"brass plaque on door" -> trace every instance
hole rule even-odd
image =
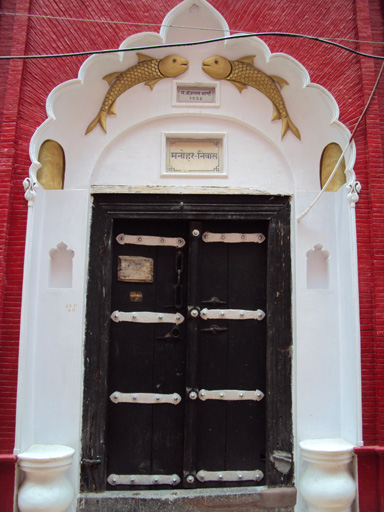
[[[142,302],[143,300],[143,293],[140,291],[131,291],[129,295],[131,303],[132,302]]]
[[[118,281],[127,282],[135,282],[152,283],[154,274],[154,260],[151,258],[136,256],[118,256],[118,264],[117,275]]]

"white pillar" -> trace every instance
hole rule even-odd
[[[26,451],[18,456],[18,462],[20,467],[25,474],[25,478],[18,492],[18,505],[20,512],[64,512],[68,508],[72,501],[74,496],[74,491],[72,486],[67,478],[66,473],[72,462],[74,451],[71,447],[56,445],[33,445]]]
[[[308,512],[351,512],[351,506],[354,500],[356,493],[356,485],[350,469],[350,465],[353,455],[353,445],[341,439],[317,439],[313,440],[306,440],[299,443],[303,459],[307,464],[300,482],[299,490],[308,505]]]

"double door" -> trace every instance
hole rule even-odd
[[[106,489],[113,490],[160,488],[180,488],[266,485],[266,396],[268,392],[266,379],[267,249],[268,223],[264,220],[166,220],[116,219],[113,224],[112,249],[112,271],[106,414]]]

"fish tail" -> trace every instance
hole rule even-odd
[[[92,131],[96,126],[99,122],[100,116],[100,111],[99,113],[89,125],[86,130],[85,135],[86,135]]]
[[[99,122],[105,133],[107,132],[106,123],[107,112],[101,109],[99,117]]]
[[[100,110],[98,114],[94,119],[89,125],[85,133],[86,136],[89,133],[95,128],[97,124],[100,124],[104,131],[106,132],[106,113],[101,110]]]
[[[288,130],[291,130],[296,137],[300,140],[301,140],[301,135],[299,131],[295,125],[293,123],[288,116],[286,117],[282,117],[282,127],[281,138],[282,140]]]

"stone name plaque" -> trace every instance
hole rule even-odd
[[[154,260],[151,258],[136,256],[118,256],[118,266],[117,271],[118,277],[118,281],[127,282],[136,282],[151,283],[153,282],[154,268]]]
[[[212,104],[216,102],[216,86],[197,86],[181,85],[177,85],[177,90],[176,99],[177,103],[208,104]]]
[[[186,174],[191,173],[199,173],[203,174],[207,173],[214,174],[218,174],[222,173],[222,157],[223,139],[197,139],[167,138],[166,143],[166,172],[171,174],[180,173]]]

